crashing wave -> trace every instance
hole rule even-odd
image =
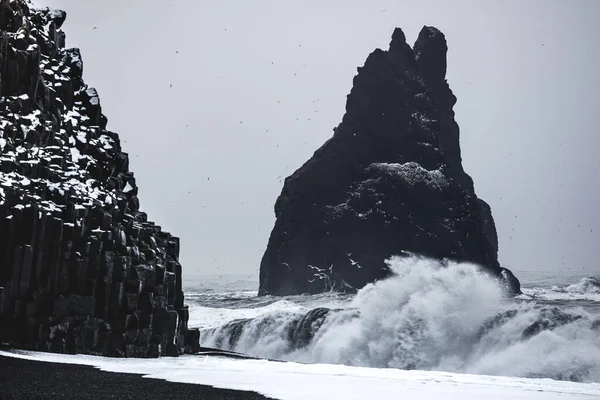
[[[430,370],[526,377],[541,377],[577,381],[600,381],[600,318],[583,310],[566,312],[556,307],[542,307],[531,301],[512,301],[503,296],[503,286],[471,264],[459,263],[446,267],[435,261],[417,257],[393,258],[389,264],[394,272],[393,277],[365,286],[344,308],[332,309],[322,308],[275,311],[252,318],[238,319],[202,332],[201,345],[240,352],[259,357],[311,363],[334,363],[359,366]]]

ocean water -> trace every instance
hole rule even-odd
[[[516,273],[523,285],[523,294],[513,299],[506,299],[499,284],[470,264],[454,264],[444,268],[435,261],[415,257],[389,260],[394,276],[367,286],[354,295],[327,294],[281,297],[257,297],[257,276],[220,274],[195,277],[185,281],[186,301],[190,308],[190,325],[201,328],[202,345],[245,353],[261,359],[240,359],[206,353],[156,359],[120,359],[91,356],[0,350],[0,355],[49,362],[90,365],[106,371],[143,374],[147,378],[208,385],[223,388],[255,391],[277,399],[293,400],[338,399],[472,399],[503,400],[600,399],[600,278],[592,274],[566,274]]]
[[[519,272],[523,294],[513,299],[505,299],[498,283],[471,264],[457,263],[446,268],[431,260],[414,257],[389,260],[394,276],[367,286],[354,295],[342,295],[335,293],[281,297],[257,297],[257,281],[254,275],[207,275],[185,282],[186,301],[190,307],[190,325],[201,329],[201,344],[262,358],[312,364],[337,364],[360,367],[400,369],[528,378],[542,378],[578,382],[600,382],[600,277],[587,274],[545,274],[537,272]]]

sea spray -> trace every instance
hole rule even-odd
[[[245,353],[256,356],[311,363],[333,363],[360,366],[436,370],[484,374],[550,378],[579,381],[600,381],[600,331],[599,316],[582,310],[566,311],[525,299],[507,299],[499,282],[469,263],[444,263],[416,256],[390,259],[389,263],[394,275],[387,279],[370,284],[359,291],[353,300],[338,308],[318,312],[287,306],[284,312],[273,308],[260,314],[255,310],[252,318],[238,319],[202,332],[202,344]],[[582,281],[578,287],[572,286],[570,292],[586,291],[593,296],[596,285]]]
[[[537,288],[523,289],[523,296],[539,300],[588,300],[600,302],[600,277],[593,276],[583,278],[580,282],[564,286],[555,285],[551,288]]]

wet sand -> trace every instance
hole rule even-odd
[[[89,366],[33,361],[0,356],[0,399],[4,400],[23,399],[96,399],[100,400],[107,399],[115,400],[124,399],[159,400],[170,399],[185,400],[189,399],[244,400],[269,399],[257,393],[215,388],[208,386],[192,384],[174,383],[156,379],[145,378],[137,374],[132,374],[105,372]]]

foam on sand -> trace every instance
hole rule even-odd
[[[236,360],[219,357],[199,356],[184,356],[177,358],[164,358],[152,360],[136,359],[114,359],[102,357],[29,352],[16,352],[0,351],[0,355],[39,361],[88,365],[110,372],[143,374],[148,378],[163,379],[167,381],[208,385],[220,388],[255,391],[274,398],[292,400],[340,398],[346,400],[371,398],[380,399],[458,399],[463,400],[474,399],[499,400],[538,399],[543,400],[564,399],[590,399],[600,397],[600,383],[585,384],[544,379],[533,379],[498,377],[426,371],[368,368],[321,364],[309,365],[294,363],[285,363],[262,360]]]

